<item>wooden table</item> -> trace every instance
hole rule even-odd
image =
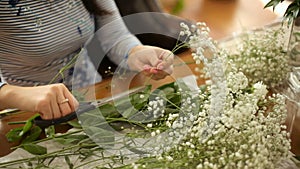
[[[234,32],[240,31],[246,29],[262,26],[272,22],[278,18],[271,10],[263,10],[264,4],[259,0],[237,0],[186,0],[186,8],[178,15],[185,18],[196,21],[205,21],[211,29],[211,36],[217,40],[224,38],[230,35]],[[12,128],[20,126],[21,125],[9,125],[6,123],[13,121],[20,121],[28,119],[33,113],[23,113],[16,115],[11,115],[0,118],[0,156],[3,156],[12,151],[9,148],[17,144],[8,143],[4,135]],[[101,83],[97,84],[94,89],[87,92],[87,97],[94,98],[101,98],[110,96],[111,92],[111,79],[106,79]],[[293,142],[292,143],[293,148],[292,151],[299,155],[300,153],[300,139],[299,135],[292,135]],[[144,83],[146,79],[141,75],[136,75],[130,84],[130,86],[137,86]],[[165,83],[173,81],[175,77],[169,77],[163,80],[157,81],[150,80],[149,82],[155,87]],[[185,62],[191,62],[192,60],[189,50],[179,55],[180,58]],[[178,66],[175,70],[176,77],[181,77],[189,75]],[[300,133],[300,128],[295,127],[295,133]],[[196,66],[192,64],[188,66],[192,69]],[[204,83],[200,79],[199,83]],[[300,119],[295,119],[299,121]],[[175,63],[179,63],[180,61]]]
[[[244,30],[262,26],[270,23],[279,18],[279,14],[281,16],[282,12],[274,13],[271,8],[267,9],[264,9],[267,0],[203,0],[184,0],[184,8],[178,13],[176,15],[193,21],[197,21],[204,22],[210,27],[211,31],[211,35],[214,39],[218,40],[226,37],[230,35],[234,32],[238,32]],[[161,0],[162,3],[166,11],[168,12],[172,11],[171,7],[174,0]]]

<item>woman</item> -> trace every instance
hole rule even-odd
[[[125,60],[130,69],[138,71],[144,71],[155,79],[165,78],[166,74],[172,72],[172,67],[173,57],[170,52],[160,48],[142,45],[137,38],[130,34],[121,19],[113,0],[0,0],[0,68],[1,72],[0,95],[0,109],[11,108],[17,108],[21,110],[40,113],[43,119],[48,119],[59,118],[75,111],[78,106],[78,102],[64,84],[70,85],[75,81],[81,84],[85,83],[88,84],[95,82],[94,77],[90,77],[88,72],[97,71],[87,56],[80,59],[79,68],[76,68],[76,75],[72,78],[73,72],[72,68],[65,72],[65,79],[58,79],[55,84],[48,85],[51,80],[63,66],[67,64],[80,50],[84,45],[88,39],[96,30],[108,25],[113,21],[114,24],[103,32],[98,36],[103,50],[107,52],[110,59],[118,65]],[[95,78],[100,81],[102,77]]]

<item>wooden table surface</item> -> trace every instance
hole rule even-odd
[[[279,16],[275,14],[272,11],[263,9],[264,3],[260,0],[185,0],[185,8],[177,15],[195,21],[205,21],[211,30],[211,35],[214,39],[219,40],[228,36],[232,35],[233,32],[237,32],[246,29],[250,29],[268,24],[275,21]],[[21,125],[8,125],[7,122],[18,121],[22,121],[28,119],[33,113],[22,113],[18,114],[0,117],[0,156],[3,156],[11,152],[10,148],[16,144],[9,143],[6,141],[5,134],[12,128],[17,127]],[[111,95],[112,87],[111,79],[106,79],[87,92],[87,97],[94,98],[103,98]],[[171,76],[159,81],[150,80],[149,82],[155,87],[173,81],[177,78],[186,76],[192,74],[188,71],[182,71],[187,67],[175,66],[174,72]],[[176,60],[175,65],[179,65],[183,62],[189,62],[193,61],[189,51],[180,54]],[[131,87],[140,85],[145,83],[148,79],[142,75],[140,74],[134,76],[134,77],[129,84]],[[292,135],[292,140],[293,152],[300,155],[300,137],[297,135]],[[188,66],[192,72],[195,66],[195,65],[191,64]],[[122,85],[114,84],[121,91],[123,90]],[[299,133],[300,129],[295,126],[295,133]],[[204,83],[201,79],[198,83]],[[165,6],[167,11],[169,6]],[[125,89],[128,88],[125,84]]]

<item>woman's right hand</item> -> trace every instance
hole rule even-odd
[[[36,112],[40,114],[43,119],[54,119],[59,118],[68,114],[75,111],[78,107],[79,103],[67,88],[64,84],[53,84],[49,85],[33,87],[22,87],[10,85],[6,85],[1,88],[0,93],[0,109],[9,108],[17,108],[21,110],[32,112]]]

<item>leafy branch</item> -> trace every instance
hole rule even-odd
[[[297,18],[299,14],[300,4],[300,0],[294,0],[287,8],[284,14],[284,19],[287,20],[289,25],[293,22],[293,20]],[[285,1],[283,0],[270,0],[265,6],[264,8],[273,7],[273,12],[277,6],[278,5],[283,2]]]

